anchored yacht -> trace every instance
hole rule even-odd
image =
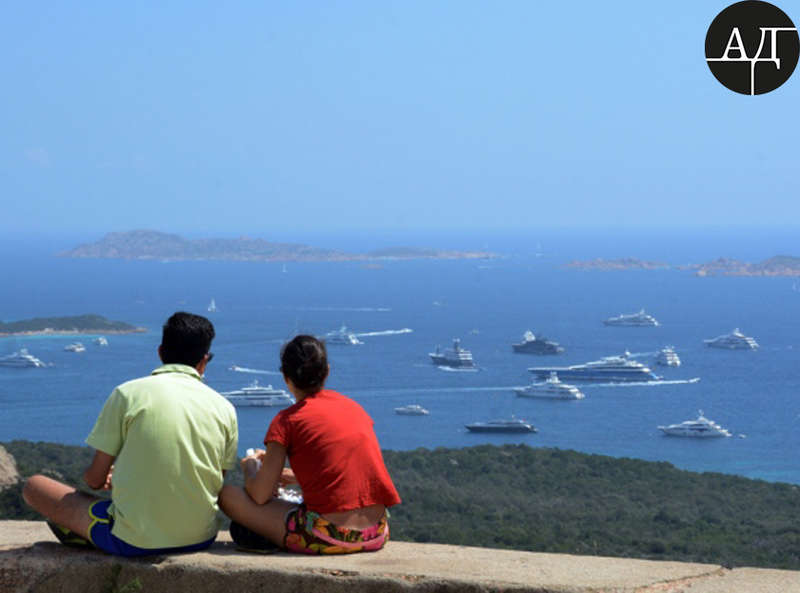
[[[485,422],[477,422],[465,425],[465,428],[471,432],[488,433],[486,432],[513,433],[533,433],[538,432],[534,426],[524,420],[511,417],[513,418],[506,420],[504,419],[492,420]]]
[[[405,415],[416,416],[429,415],[429,411],[421,406],[417,404],[412,404],[408,405],[394,408],[394,412],[399,415]]]
[[[525,387],[513,389],[519,397],[571,400],[576,399],[583,399],[585,396],[577,387],[561,382],[555,372],[551,372],[547,380],[539,383],[533,383]]]
[[[428,354],[435,365],[457,368],[475,368],[474,360],[470,351],[460,347],[460,339],[453,339],[453,347],[442,351],[438,345],[434,352]]]
[[[715,338],[703,340],[710,347],[729,349],[749,349],[756,350],[759,346],[755,339],[745,335],[736,327],[731,333],[719,336]]]
[[[34,367],[38,368],[47,366],[44,362],[29,353],[28,350],[23,348],[23,349],[8,355],[0,357],[0,367],[10,367],[19,368]]]
[[[704,417],[702,409],[700,410],[697,420],[689,420],[676,424],[665,426],[658,426],[666,435],[675,436],[703,438],[714,437],[730,437],[731,433],[716,423]]]
[[[535,367],[527,370],[540,378],[545,379],[555,372],[560,379],[583,381],[609,381],[613,382],[648,381],[658,380],[662,378],[655,374],[645,365],[631,358],[630,353],[627,351],[621,355],[603,357],[599,360],[577,365],[562,367]]]
[[[564,352],[564,348],[556,342],[549,340],[542,336],[536,336],[529,330],[523,334],[523,338],[521,342],[512,344],[513,351],[517,353],[534,354],[558,354]]]
[[[272,385],[261,386],[256,379],[250,385],[237,390],[220,393],[227,399],[236,406],[282,407],[288,406],[295,403],[293,396],[284,390],[273,388]]]
[[[85,352],[86,350],[85,346],[80,342],[77,342],[66,345],[63,350],[67,351],[77,353]]]
[[[634,326],[638,327],[645,326],[659,326],[659,322],[652,316],[645,313],[643,308],[639,312],[631,314],[621,314],[616,317],[612,317],[604,321],[604,324],[610,326]]]
[[[656,364],[663,366],[677,367],[681,365],[681,361],[674,349],[674,346],[666,346],[659,351],[655,360]]]

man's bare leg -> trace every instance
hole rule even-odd
[[[89,514],[89,508],[98,498],[78,491],[74,488],[43,475],[34,475],[27,479],[23,489],[23,498],[27,504],[53,522],[72,531],[78,535],[88,539],[88,531],[91,521]]]

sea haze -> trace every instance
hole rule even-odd
[[[93,346],[90,335],[0,338],[0,356],[23,347],[52,366],[44,369],[0,369],[0,441],[27,439],[79,444],[83,441],[110,390],[117,384],[154,369],[161,324],[176,309],[208,314],[218,330],[206,382],[220,391],[240,388],[254,379],[282,386],[280,375],[233,372],[230,365],[276,373],[280,344],[296,332],[321,334],[345,324],[357,334],[411,328],[413,333],[362,337],[363,346],[329,346],[332,370],[329,386],[357,399],[373,417],[381,445],[387,449],[460,447],[483,443],[519,443],[670,462],[684,469],[721,472],[800,484],[800,471],[794,451],[800,450],[800,416],[798,362],[800,351],[800,294],[791,278],[699,278],[682,271],[590,272],[563,269],[568,260],[631,256],[674,263],[703,262],[721,256],[757,261],[779,253],[798,255],[789,233],[741,229],[736,231],[661,233],[540,232],[525,236],[491,233],[462,236],[414,236],[392,243],[443,248],[488,248],[504,255],[496,260],[392,261],[373,266],[355,263],[276,263],[255,263],[74,260],[53,257],[45,244],[29,250],[23,243],[0,243],[0,272],[7,282],[0,298],[0,317],[4,322],[32,317],[95,313],[148,328],[148,334],[108,335],[109,348]],[[584,401],[550,402],[517,398],[510,389],[529,382],[528,366],[580,363],[629,350],[649,364],[657,349],[672,344],[684,363],[680,368],[653,368],[670,382],[660,385],[584,386]],[[695,440],[663,437],[656,426],[695,418],[699,409],[736,435],[726,439]],[[479,372],[447,372],[432,366],[427,354],[438,344],[447,347],[455,336],[473,353]],[[477,435],[466,432],[464,423],[513,415],[530,420],[540,431],[529,435]],[[240,450],[259,445],[276,410],[239,408]],[[527,328],[560,342],[568,351],[558,357],[514,355],[510,347]],[[722,351],[706,347],[702,340],[731,331],[736,326],[762,344],[759,351]],[[602,319],[644,308],[663,324],[656,328],[606,328]],[[313,245],[366,250],[387,245],[341,241],[316,237]],[[432,412],[426,417],[397,416],[393,407],[418,402]],[[85,354],[66,353],[62,347],[78,338],[88,346]],[[220,311],[205,313],[212,297]]]

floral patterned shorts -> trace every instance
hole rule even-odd
[[[315,512],[307,510],[305,505],[300,505],[288,513],[286,522],[287,532],[284,542],[287,550],[291,552],[310,554],[343,554],[367,551],[375,551],[381,549],[389,539],[389,530],[386,513],[378,523],[367,528],[359,530],[338,527],[328,521]]]

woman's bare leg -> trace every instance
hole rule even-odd
[[[219,505],[225,514],[234,521],[267,538],[276,545],[283,547],[286,533],[285,521],[287,512],[296,505],[287,501],[273,498],[265,504],[261,505],[256,504],[243,489],[235,486],[225,485],[220,493],[219,498]]]

